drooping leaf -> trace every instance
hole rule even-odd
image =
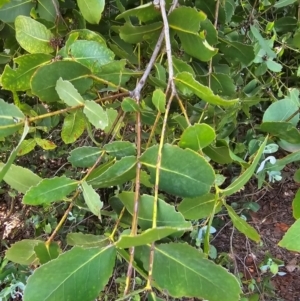
[[[194,248],[187,244],[179,243],[172,243],[168,244],[162,244],[155,247],[153,271],[153,278],[161,290],[167,290],[169,295],[177,298],[188,297],[195,297],[212,301],[238,301],[241,292],[239,283],[235,277],[222,267],[204,258],[203,254]],[[149,258],[150,246],[136,247],[136,259],[143,262],[143,266],[147,271],[149,267]]]
[[[96,147],[92,147],[84,146],[85,147],[81,147],[74,149],[70,152],[70,157],[69,155],[68,160],[73,166],[78,167],[92,167],[100,155],[102,151],[100,148]]]
[[[32,8],[33,8],[35,4],[30,0],[21,1],[21,3],[20,0],[10,0],[4,2],[9,2],[1,6],[0,13],[0,20],[7,23],[13,23],[17,17],[21,15],[26,16],[30,16],[30,12]]]
[[[118,159],[128,156],[133,156],[137,153],[136,152],[135,144],[131,143],[128,141],[115,141],[104,145],[103,149],[112,156],[116,157]]]
[[[85,117],[81,110],[77,110],[77,111],[72,112],[65,117],[62,129],[61,136],[64,142],[67,144],[75,142],[83,133],[85,128]]]
[[[36,142],[34,138],[29,138],[31,139],[27,139],[23,141],[22,142],[20,146],[20,148],[17,155],[20,156],[22,156],[32,151],[35,147],[37,143]]]
[[[23,16],[17,16],[15,22],[16,38],[21,47],[30,53],[45,53],[45,54],[54,52],[55,49],[50,45],[50,40],[54,37],[50,30],[47,29],[46,26],[35,20],[29,17]]]
[[[44,179],[35,186],[31,187],[25,194],[23,199],[23,203],[29,205],[34,205],[49,204],[56,201],[62,201],[66,196],[77,188],[78,182],[74,180],[68,178],[64,176],[60,177],[55,177],[48,179]]]
[[[42,149],[47,150],[51,150],[56,148],[58,146],[53,142],[51,141],[46,139],[36,138],[35,139],[35,140],[38,146],[39,145]]]
[[[103,202],[102,202],[98,193],[89,185],[88,185],[86,181],[83,181],[81,185],[85,202],[92,213],[96,215],[99,219],[101,218],[101,214],[100,210],[101,210],[103,206]]]
[[[71,44],[69,50],[70,56],[75,60],[89,68],[93,73],[99,72],[100,67],[114,60],[114,54],[111,50],[107,48],[107,46],[96,41],[78,40]]]
[[[186,198],[182,200],[177,209],[186,219],[197,220],[199,219],[208,217],[212,211],[215,205],[215,197],[213,194],[209,193],[208,194],[195,198],[190,199]]]
[[[85,20],[92,24],[98,24],[100,21],[102,13],[104,9],[105,1],[103,0],[77,0],[77,3],[80,10]]]
[[[35,246],[41,242],[38,240],[33,240],[25,239],[15,243],[6,251],[5,255],[7,259],[15,263],[17,263],[23,265],[29,265],[33,263],[36,259],[37,258],[34,249]]]
[[[264,141],[261,145],[249,168],[238,177],[233,183],[229,185],[226,189],[222,190],[222,194],[225,196],[229,196],[238,191],[245,185],[254,173],[257,165],[265,148],[267,142],[269,137],[267,136]]]
[[[212,168],[202,156],[189,149],[184,150],[172,145],[165,144],[162,151],[159,187],[160,189],[172,194],[184,197],[196,197],[208,193],[212,184],[213,184],[215,176]],[[154,183],[155,179],[157,157],[158,155],[158,147],[156,144],[155,146],[148,148],[141,157],[140,162],[149,169],[151,177],[151,182]]]
[[[86,67],[79,63],[72,61],[57,61],[48,65],[38,68],[31,79],[31,85],[32,93],[39,97],[42,101],[47,102],[54,102],[59,100],[59,97],[55,89],[57,82],[59,78],[70,81],[78,91],[82,95],[92,84],[92,79],[85,77],[92,72]]]
[[[86,116],[91,124],[93,124],[96,129],[100,129],[104,130],[107,127],[108,123],[108,116],[106,112],[101,106],[94,101],[88,101],[88,99],[85,103],[84,109],[83,112]]]
[[[228,205],[225,203],[226,208],[233,224],[237,229],[251,239],[256,242],[259,242],[260,240],[260,236],[256,230],[246,222],[243,218],[239,217],[232,207]]]
[[[34,250],[38,259],[39,259],[40,264],[44,264],[58,257],[58,256],[61,252],[61,251],[57,243],[55,242],[51,242],[50,245],[47,245],[43,242],[38,243],[40,244],[35,245]]]
[[[1,82],[3,89],[14,91],[25,91],[30,89],[30,79],[33,74],[37,68],[51,61],[52,56],[48,54],[40,53],[36,53],[34,54],[29,54],[18,57],[14,59],[14,63],[18,64],[20,66],[16,69],[12,69],[7,63],[1,77]]]
[[[55,89],[59,96],[61,100],[62,100],[69,106],[75,106],[82,105],[84,104],[84,100],[77,90],[70,81],[64,80],[62,78],[58,78],[55,88]]]
[[[107,187],[116,185],[120,185],[127,181],[132,180],[135,176],[136,170],[135,172],[136,158],[133,156],[127,156],[119,160],[105,171],[99,175],[97,174],[97,170],[94,170],[90,175],[87,180],[88,184],[89,184],[96,188]]]
[[[77,246],[85,248],[91,248],[96,247],[101,248],[109,245],[109,241],[108,237],[103,236],[99,235],[85,234],[81,232],[77,232],[79,233],[68,233],[67,236],[67,244],[71,246]]]
[[[200,98],[205,101],[211,104],[225,106],[227,106],[235,104],[238,100],[236,99],[228,100],[224,99],[217,95],[215,95],[209,87],[203,85],[194,79],[192,75],[186,72],[182,72],[182,73],[177,74],[175,78],[175,82],[179,89],[187,89],[191,92],[195,94]]]
[[[135,246],[140,246],[152,243],[152,242],[160,240],[177,232],[187,230],[191,230],[189,229],[184,228],[160,227],[156,227],[158,228],[153,228],[146,230],[140,234],[135,236],[127,235],[121,235],[120,239],[116,242],[116,246],[120,248],[127,248]]]
[[[160,89],[156,89],[153,93],[152,98],[152,102],[158,111],[158,112],[163,113],[165,112],[166,98],[166,97],[162,90]]]
[[[298,252],[300,251],[300,238],[299,240],[300,232],[300,219],[298,219],[289,229],[281,240],[278,245],[291,251]]]
[[[79,247],[75,247],[71,250],[66,252],[57,258],[42,266],[35,270],[33,274],[29,277],[24,294],[24,301],[59,300],[64,300],[83,301],[81,300],[91,301],[95,299],[106,284],[111,276],[115,261],[115,248],[112,246],[100,249],[96,248],[84,249]],[[81,284],[74,289],[74,283]]]
[[[184,130],[184,131],[180,138],[179,145],[180,147],[185,148],[189,148],[195,151],[198,151],[207,146],[215,139],[215,133],[213,128],[206,124],[195,124]]]
[[[5,137],[10,135],[19,130],[21,126],[20,121],[22,121],[25,119],[25,115],[19,110],[19,108],[12,104],[10,104],[6,102],[2,99],[0,97],[0,137]]]
[[[177,212],[174,207],[162,200],[158,198],[157,215],[157,227],[185,228],[191,227],[191,223],[186,221],[185,220],[181,213]],[[144,194],[140,196],[139,208],[138,213],[138,223],[140,227],[144,230],[148,229],[152,227],[153,214],[152,209],[153,207],[154,197],[149,195]],[[133,215],[134,211],[134,192],[123,192],[117,196],[124,205],[130,214]]]

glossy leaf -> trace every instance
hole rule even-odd
[[[298,252],[300,251],[300,238],[299,240],[300,232],[300,219],[298,219],[289,229],[281,240],[278,245],[291,251]]]
[[[81,233],[83,232],[79,232],[77,233],[68,233],[67,236],[67,244],[71,246],[77,246],[85,248],[91,248],[96,247],[101,248],[109,245],[110,243],[108,237],[97,235],[87,234]]]
[[[29,265],[33,263],[36,259],[36,255],[33,248],[41,242],[38,240],[33,240],[25,239],[15,243],[6,251],[5,255],[7,259],[15,263],[17,263],[23,265]]]
[[[77,3],[80,10],[85,20],[92,24],[98,24],[101,18],[101,15],[104,9],[105,1],[103,0],[77,0]]]
[[[1,82],[3,89],[14,91],[25,91],[30,89],[30,80],[32,75],[33,75],[37,68],[51,61],[52,56],[48,54],[38,53],[33,54],[29,54],[21,56],[14,59],[14,63],[18,64],[18,68],[12,69],[7,63],[1,77]]]
[[[78,91],[82,95],[92,84],[92,80],[84,76],[88,75],[91,71],[88,68],[76,62],[72,61],[57,61],[48,65],[38,68],[34,74],[31,80],[31,85],[32,93],[39,97],[42,101],[49,102],[54,102],[59,100],[59,97],[55,89],[57,82],[60,78],[70,81]]]
[[[130,141],[115,141],[108,144],[104,145],[103,149],[112,156],[117,158],[118,159],[128,156],[134,156],[136,153],[136,148],[134,144],[129,142]]]
[[[211,213],[216,203],[214,194],[209,193],[208,194],[195,198],[190,199],[186,198],[182,200],[177,209],[186,219],[195,220],[208,217]]]
[[[162,200],[158,198],[157,219],[157,227],[180,228],[186,228],[191,227],[191,223],[186,221],[185,220],[181,213],[177,212],[174,207]],[[140,227],[144,230],[148,229],[152,227],[153,214],[152,209],[153,207],[154,197],[149,195],[144,194],[140,196],[139,208],[138,215],[138,223]],[[123,192],[117,196],[124,205],[130,214],[133,215],[134,209],[134,192]]]
[[[159,245],[154,247],[155,253],[154,255],[153,278],[161,290],[167,290],[169,295],[177,298],[188,297],[195,297],[212,301],[239,301],[240,286],[236,278],[225,269],[204,258],[204,254],[187,244],[181,243],[171,243]],[[148,270],[149,266],[149,258],[150,246],[136,247],[136,256],[137,260],[142,261],[144,269]]]
[[[86,116],[91,124],[97,129],[101,129],[103,130],[107,127],[108,123],[108,116],[107,114],[101,106],[94,101],[88,101],[88,99],[85,103],[84,109],[83,111]]]
[[[227,106],[235,104],[238,100],[237,99],[229,100],[224,99],[219,96],[214,94],[211,89],[210,89],[206,86],[203,85],[194,79],[192,75],[186,72],[182,72],[182,73],[177,74],[175,78],[175,82],[179,89],[188,89],[188,90],[196,95],[203,100],[211,104],[216,105]]]
[[[184,130],[184,131],[180,138],[179,145],[180,147],[185,148],[189,148],[195,151],[198,151],[212,143],[215,138],[215,133],[213,128],[206,124],[195,124]]]
[[[135,236],[127,235],[121,235],[120,239],[116,242],[116,247],[121,248],[127,248],[135,246],[140,246],[152,243],[152,242],[160,240],[177,232],[186,230],[190,230],[188,227],[187,229],[183,228],[161,227],[160,227],[156,227],[158,228],[152,228],[147,230],[140,234]]]
[[[54,52],[55,49],[50,45],[50,41],[53,37],[53,35],[50,30],[49,30],[42,24],[29,17],[23,16],[18,16],[15,20],[16,38],[21,47],[30,53],[45,53],[45,54]]]
[[[68,178],[64,176],[60,177],[55,177],[48,179],[44,179],[35,186],[31,187],[26,193],[23,199],[23,203],[29,205],[34,205],[49,204],[56,201],[61,201],[69,194],[77,188],[78,182]]]
[[[107,187],[116,185],[120,185],[127,181],[132,180],[135,176],[135,172],[136,158],[132,156],[127,156],[129,157],[124,157],[118,161],[104,172],[102,174],[95,176],[96,169],[90,175],[87,180],[88,184],[89,184],[96,188]]]
[[[246,222],[243,218],[239,217],[232,207],[228,205],[225,203],[226,208],[233,224],[240,232],[244,234],[251,239],[256,242],[259,242],[260,240],[260,236],[256,230]]]
[[[81,147],[74,149],[70,152],[70,157],[69,155],[68,160],[73,166],[78,167],[92,167],[100,155],[102,151],[100,148],[96,147],[92,147],[84,146],[85,147]]]
[[[209,192],[210,188],[214,181],[215,176],[212,168],[202,156],[189,149],[184,150],[172,145],[164,144],[162,151],[160,174],[159,188],[169,193],[183,197],[194,197],[203,195]],[[154,183],[155,179],[157,157],[158,155],[158,146],[152,146],[145,151],[140,160],[142,164],[146,166],[150,172],[151,178],[151,182]]]
[[[19,110],[19,108],[12,104],[10,104],[6,102],[2,99],[0,97],[0,137],[5,137],[10,135],[17,131],[21,126],[21,125],[17,124],[25,118],[24,114]]]
[[[251,164],[249,168],[238,177],[233,183],[229,185],[226,189],[222,190],[222,194],[225,196],[229,196],[238,191],[245,185],[254,173],[257,165],[262,155],[269,137],[267,136],[264,141],[261,145]]]
[[[56,84],[56,85],[55,89],[59,96],[61,100],[62,100],[69,106],[75,106],[82,105],[84,104],[84,100],[77,90],[70,81],[64,80],[61,78],[59,78]]]
[[[75,142],[83,133],[85,129],[85,117],[81,110],[77,110],[73,112],[72,112],[65,117],[62,129],[61,136],[64,142],[67,144]]]
[[[83,301],[81,300],[91,301],[95,299],[107,283],[111,276],[115,261],[115,248],[112,246],[101,249],[97,248],[84,249],[79,247],[75,247],[71,250],[66,252],[57,258],[40,267],[29,277],[24,294],[24,301],[59,300],[64,300]],[[82,284],[85,283],[85,285],[78,285],[74,290],[74,283]]]
[[[101,219],[101,212],[100,212],[103,206],[103,202],[102,202],[98,193],[89,185],[88,185],[86,181],[83,181],[81,185],[85,202],[87,205],[90,211],[100,219]]]

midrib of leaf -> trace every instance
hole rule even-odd
[[[4,11],[8,11],[12,9],[14,9],[19,6],[21,6],[30,2],[32,2],[32,0],[28,0],[27,2],[23,2],[19,4],[13,5],[15,6],[10,6],[10,7],[5,9],[1,9],[2,13]]]
[[[39,37],[31,35],[27,32],[26,33],[23,29],[22,31],[21,29],[20,34],[23,32],[23,34],[27,36],[36,40],[48,43],[50,41],[46,39],[47,40],[45,40]]]
[[[170,29],[171,28],[182,33],[185,33],[194,35],[198,36],[197,33],[198,32],[188,31],[190,30],[185,30],[182,28],[172,25],[170,25]]]

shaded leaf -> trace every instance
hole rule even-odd
[[[101,200],[99,195],[91,186],[86,183],[86,181],[83,181],[81,185],[85,202],[87,205],[90,211],[100,219],[101,219],[101,214],[100,210],[101,210],[103,206],[103,202]]]
[[[139,106],[134,99],[133,99],[129,97],[125,97],[122,101],[121,106],[123,111],[126,112],[135,112],[140,111],[140,107]]]
[[[103,0],[77,0],[77,3],[80,10],[85,20],[92,24],[98,24],[101,18],[101,15],[104,9],[105,1]]]
[[[29,16],[31,9],[36,5],[31,0],[27,0],[20,2],[20,0],[9,0],[4,2],[10,2],[3,5],[0,10],[0,20],[7,23],[13,23],[17,17],[21,15],[25,16]]]
[[[152,102],[158,111],[158,112],[163,113],[165,112],[166,101],[166,97],[164,93],[161,89],[156,89],[153,93],[152,98]]]
[[[85,147],[81,147],[74,149],[70,152],[70,157],[69,155],[68,160],[73,166],[78,167],[92,167],[100,155],[102,151],[100,148],[96,147],[92,147],[84,146]]]
[[[58,0],[51,0],[53,1],[45,0],[38,0],[38,4],[37,11],[41,19],[47,20],[48,21],[54,23],[59,16],[57,16],[54,4],[55,2],[56,7],[59,8],[59,5]]]
[[[38,259],[39,259],[40,264],[44,264],[58,257],[61,252],[61,250],[56,242],[51,242],[50,245],[47,245],[43,242],[41,242],[36,245],[35,244],[34,250]]]
[[[104,145],[103,149],[112,156],[117,158],[118,159],[128,156],[134,156],[136,153],[136,149],[135,144],[131,143],[128,141],[115,141]]]

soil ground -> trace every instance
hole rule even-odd
[[[244,285],[244,293],[249,296],[255,291],[260,298],[254,300],[269,301],[300,301],[300,268],[299,263],[300,257],[298,253],[288,251],[277,246],[285,233],[295,221],[292,215],[292,201],[299,185],[293,181],[294,167],[288,167],[283,173],[284,176],[281,182],[276,183],[258,190],[256,184],[250,182],[245,189],[232,197],[227,201],[239,204],[247,202],[256,202],[260,207],[258,212],[249,211],[249,217],[248,221],[258,231],[261,236],[261,243],[257,244],[252,242],[233,228],[232,224],[226,215],[224,218],[225,225],[217,233],[211,243],[217,248],[218,254],[222,253],[229,254],[230,268],[232,272],[239,274]],[[27,238],[33,238],[33,232],[28,225],[26,226],[24,222],[28,217],[27,209],[21,203],[21,199],[17,198],[11,206],[11,200],[3,194],[0,197],[0,221],[1,257],[3,257],[6,247],[19,240]],[[277,275],[273,276],[270,272],[262,273],[260,267],[268,256],[275,260],[283,261],[283,266],[279,268],[279,272],[285,272],[286,274],[282,276]],[[253,288],[249,287],[252,282]]]

